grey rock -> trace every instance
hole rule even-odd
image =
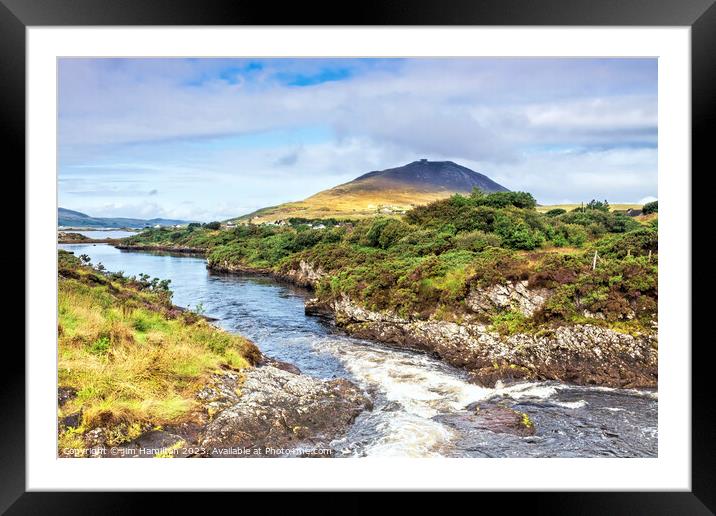
[[[272,366],[264,366],[247,371],[241,389],[242,394],[233,399],[230,395],[222,398],[232,400],[207,426],[199,443],[209,456],[223,456],[236,450],[251,450],[251,455],[272,456],[277,449],[304,448],[313,449],[318,445],[332,440],[346,430],[361,411],[372,408],[370,400],[352,383],[344,379],[337,379],[328,381],[291,373]],[[317,452],[304,452],[315,457]]]
[[[64,416],[64,417],[60,418],[59,423],[61,427],[69,428],[70,427],[75,428],[79,427],[82,419],[82,411],[78,411],[78,412]]]
[[[64,387],[58,387],[58,405],[61,407],[68,401],[75,398],[77,395],[77,391],[75,388],[66,386]]]
[[[462,434],[469,434],[479,431],[488,431],[496,433],[507,433],[519,436],[530,436],[535,434],[535,427],[528,415],[509,408],[494,404],[480,403],[465,410],[449,414],[443,414],[433,417],[433,419],[456,429]]]
[[[544,305],[551,295],[551,291],[545,288],[529,289],[527,281],[518,281],[510,283],[494,285],[488,288],[472,288],[465,300],[466,304],[469,309],[477,313],[486,315],[493,314],[497,311],[514,310],[518,311],[529,318]]]

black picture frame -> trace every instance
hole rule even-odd
[[[298,3],[275,4],[232,0],[0,0],[0,140],[5,161],[14,164],[14,170],[25,170],[25,72],[26,28],[34,26],[171,25],[432,25],[691,26],[692,116],[692,169],[704,170],[712,152],[708,129],[716,125],[716,0],[459,0],[365,1],[353,4],[335,2],[330,5]],[[716,509],[714,466],[716,462],[710,381],[708,353],[712,338],[693,341],[692,352],[692,488],[690,492],[549,493],[511,494],[507,507],[522,508],[532,513],[627,514],[713,514]],[[0,511],[9,514],[97,514],[134,512],[141,506],[136,493],[91,493],[25,492],[25,355],[16,343],[11,351],[7,340],[2,380],[3,437],[0,441]],[[195,496],[165,493],[160,495],[164,511],[185,507]],[[288,505],[310,507],[312,512],[337,509],[331,502],[309,502],[305,495],[293,495]],[[363,502],[343,502],[348,511],[369,510]],[[693,252],[692,270],[705,270],[698,261],[709,259]],[[17,254],[2,261],[17,268]],[[705,310],[692,302],[694,314]],[[273,496],[268,506],[279,509]],[[412,496],[413,502],[422,503],[422,496]]]

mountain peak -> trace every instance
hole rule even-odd
[[[368,172],[351,181],[317,193],[304,200],[261,209],[233,220],[243,220],[255,223],[270,222],[287,219],[291,217],[313,219],[336,217],[352,219],[380,215],[400,215],[413,207],[448,197],[456,193],[469,193],[476,187],[488,193],[509,190],[488,177],[451,161],[433,161],[423,158],[398,167]]]
[[[492,180],[488,177],[451,161],[430,161],[426,159],[419,159],[403,166],[379,171],[372,171],[357,178],[347,185],[356,182],[377,181],[395,183],[399,183],[424,191],[448,191],[453,193],[470,192],[475,186],[486,192],[508,191],[508,189]]]

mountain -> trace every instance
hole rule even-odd
[[[264,208],[238,218],[233,221],[261,223],[296,217],[311,218],[361,218],[382,213],[387,214],[401,213],[415,206],[428,203],[458,193],[470,193],[475,186],[488,193],[509,190],[488,177],[451,161],[430,161],[422,159],[396,168],[369,172],[349,182],[318,193],[302,201],[286,203],[278,206]]]
[[[158,218],[150,219],[120,218],[108,218],[92,217],[86,214],[76,211],[59,207],[58,210],[58,226],[63,227],[69,227],[82,228],[86,227],[109,228],[140,228],[157,225],[168,226],[186,224],[190,221]]]

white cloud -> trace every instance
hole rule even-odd
[[[451,159],[490,176],[508,188],[532,191],[541,202],[606,198],[615,203],[656,195],[656,68],[654,60],[494,59],[415,59],[394,61],[266,60],[247,73],[250,63],[243,60],[106,60],[72,59],[60,63],[60,197],[66,207],[134,217],[134,208],[148,214],[208,219],[229,217],[267,205],[296,200],[366,172],[396,166],[419,158]],[[349,78],[303,87],[293,87],[280,78],[287,74],[307,76],[338,67],[350,68]],[[125,203],[121,198],[152,193],[152,203]],[[259,138],[260,143],[233,145],[219,137]],[[300,132],[312,127],[322,128],[322,137],[307,136]],[[298,136],[283,140],[281,131]]]

